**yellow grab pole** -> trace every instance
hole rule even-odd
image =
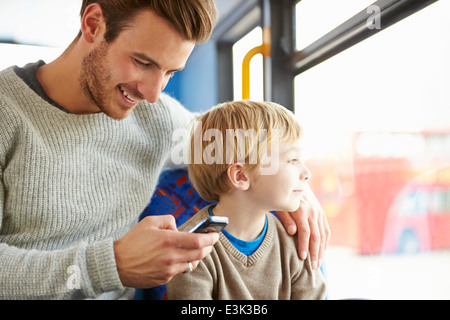
[[[244,101],[250,99],[250,63],[253,57],[257,54],[261,54],[265,57],[271,57],[271,40],[270,27],[264,27],[263,32],[263,44],[260,46],[252,48],[245,56],[243,60],[242,71],[242,97]]]

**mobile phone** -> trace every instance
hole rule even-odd
[[[228,222],[228,217],[215,216],[211,216],[207,218],[206,218],[200,222],[190,230],[189,229],[189,233],[206,233],[215,232],[219,233],[220,232],[227,226]]]

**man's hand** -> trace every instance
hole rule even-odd
[[[277,215],[289,234],[294,235],[298,230],[298,247],[299,255],[302,260],[306,260],[308,248],[310,252],[311,261],[313,269],[320,267],[321,264],[330,239],[331,233],[326,216],[317,199],[309,188],[308,191],[304,193],[299,209],[294,212],[277,212]]]
[[[219,236],[217,233],[203,234],[193,234],[177,231],[175,220],[171,215],[165,216],[151,216],[144,219],[122,238],[118,240],[114,243],[114,248],[118,272],[123,285],[127,287],[140,288],[149,288],[165,284],[170,281],[173,276],[188,269],[188,263],[191,262],[195,270],[199,261],[209,254],[212,250],[213,245],[218,241]]]

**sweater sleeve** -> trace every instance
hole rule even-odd
[[[326,293],[326,283],[324,277],[319,269],[313,269],[311,265],[310,257],[308,256],[306,260],[303,262],[303,266],[298,274],[294,275],[292,280],[291,293],[291,300],[321,300],[325,299]]]
[[[167,107],[173,125],[172,132],[172,144],[171,153],[168,157],[165,167],[169,168],[186,167],[188,163],[188,149],[190,140],[191,128],[193,127],[196,117],[200,114],[191,112],[184,107],[176,100],[166,94],[162,94],[160,100]]]
[[[96,298],[103,293],[123,289],[115,268],[115,263],[111,263],[112,246],[112,240],[105,240],[89,246],[84,243],[66,250],[48,251],[27,250],[12,247],[5,244],[0,244],[0,299],[83,299]]]
[[[90,245],[82,242],[75,246],[63,250],[45,251],[20,249],[0,242],[0,299],[78,299],[95,298],[105,292],[124,289],[118,275],[115,262],[112,239],[107,239]],[[0,167],[0,230],[2,225],[5,193],[3,182],[3,168]]]

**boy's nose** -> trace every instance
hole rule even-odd
[[[311,178],[311,172],[305,165],[300,175],[300,179],[303,180],[307,181],[308,180]]]

